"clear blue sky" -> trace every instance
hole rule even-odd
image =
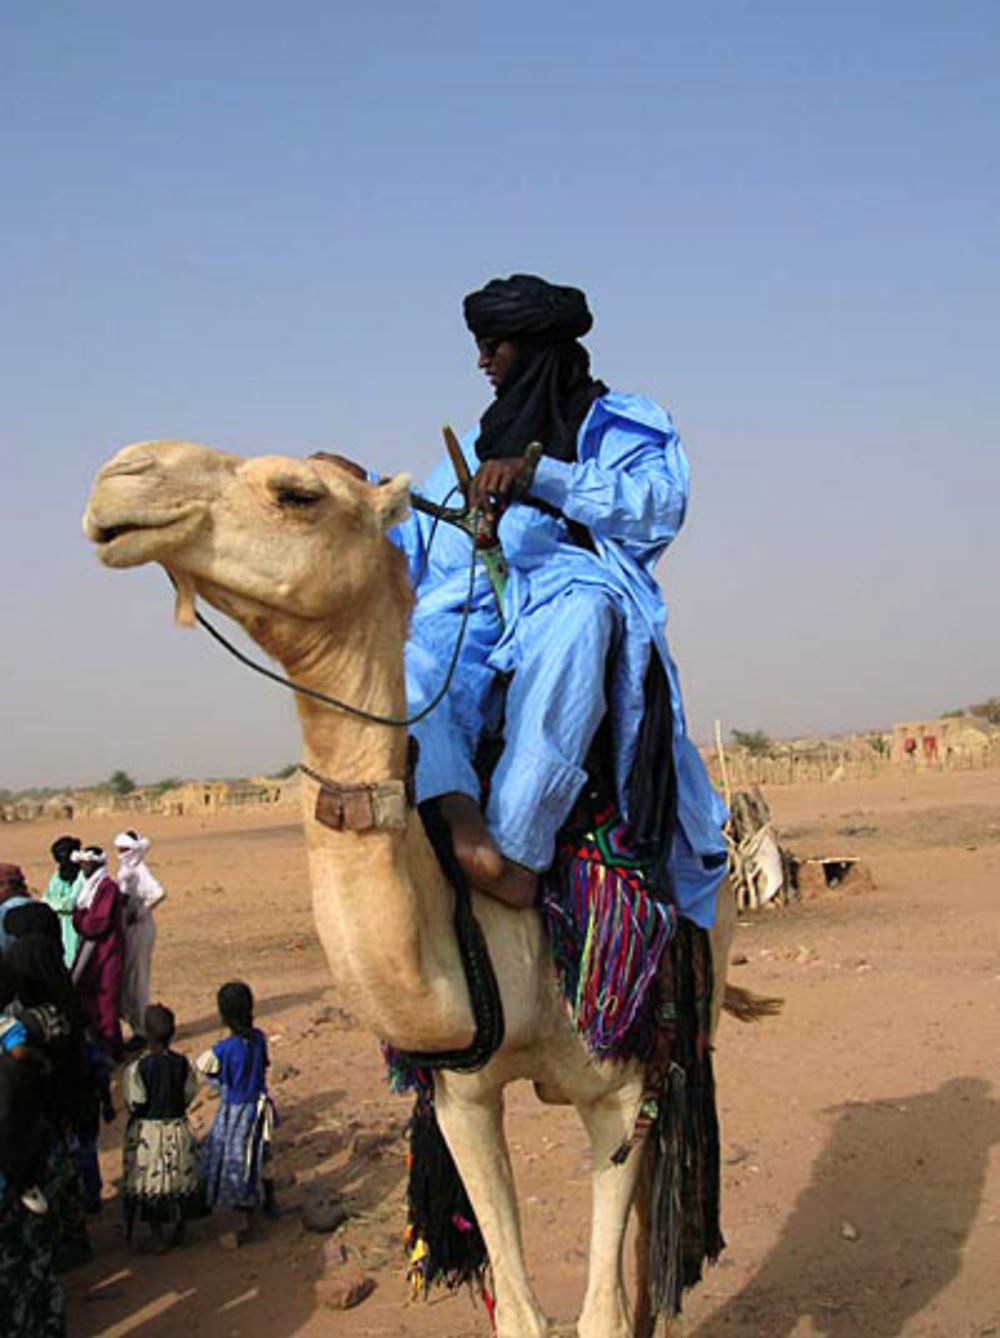
[[[1000,5],[992,3],[621,3],[576,0],[343,4],[318,0],[64,6],[5,0],[0,17],[0,302],[3,501],[3,786],[83,781],[122,765],[143,780],[174,774],[241,774],[275,766],[298,755],[292,708],[280,693],[235,669],[202,635],[174,630],[163,574],[102,572],[78,531],[88,481],[104,457],[129,440],[176,434],[245,453],[341,448],[380,468],[423,472],[437,454],[441,422],[467,426],[487,402],[460,314],[460,297],[492,276],[527,269],[586,288],[597,319],[589,344],[603,380],[657,397],[673,410],[691,457],[694,491],[686,529],[660,569],[694,734],[707,737],[712,721],[786,734],[887,724],[999,693],[998,540]]]

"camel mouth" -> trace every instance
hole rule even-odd
[[[198,528],[205,513],[204,505],[194,503],[165,515],[136,518],[127,517],[110,519],[112,523],[99,523],[91,513],[85,518],[85,532],[97,549],[97,555],[102,564],[111,567],[125,567],[143,564],[173,550],[192,536]]]

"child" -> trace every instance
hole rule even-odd
[[[207,1204],[235,1207],[245,1215],[245,1226],[236,1237],[243,1244],[254,1234],[257,1209],[262,1206],[267,1216],[277,1216],[273,1180],[268,1173],[275,1111],[266,1089],[266,1072],[269,1062],[265,1037],[253,1024],[253,996],[249,986],[236,980],[221,987],[217,999],[220,1017],[231,1033],[198,1059],[198,1068],[214,1088],[221,1090],[220,1105],[202,1151]]]
[[[197,1144],[185,1113],[198,1088],[198,1077],[187,1058],[169,1048],[176,1024],[172,1011],[161,1005],[147,1006],[143,1021],[149,1052],[126,1069],[122,1081],[123,1099],[130,1112],[123,1148],[123,1190],[126,1214],[126,1236],[131,1239],[136,1212],[151,1226],[154,1251],[158,1253],[182,1241],[187,1218],[196,1214],[201,1204],[201,1175]],[[174,1226],[170,1241],[163,1240],[163,1228],[167,1224]]]

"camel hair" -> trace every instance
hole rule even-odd
[[[106,567],[125,568],[159,561],[175,582],[177,621],[192,623],[197,596],[233,619],[297,682],[381,715],[405,715],[404,646],[413,599],[404,558],[385,533],[408,514],[410,481],[403,473],[380,487],[362,482],[331,462],[268,456],[248,459],[179,439],[127,445],[99,470],[84,517],[84,530]],[[629,1338],[654,1331],[649,1313],[630,1317],[622,1266],[623,1240],[634,1197],[644,1218],[636,1191],[644,1158],[638,1150],[617,1166],[610,1158],[632,1129],[644,1085],[638,1063],[596,1063],[576,1032],[562,998],[539,916],[474,893],[474,908],[490,952],[506,1015],[505,1042],[483,1069],[473,1074],[442,1072],[434,1077],[437,1117],[479,1221],[493,1270],[498,1338],[543,1338],[551,1329],[532,1292],[523,1261],[519,1217],[503,1124],[503,1088],[515,1079],[532,1079],[541,1100],[575,1105],[589,1137],[593,1160],[591,1240],[587,1283],[577,1338]],[[334,831],[314,820],[317,785],[304,774],[302,801],[314,914],[319,939],[346,1002],[379,1039],[406,1051],[448,1050],[469,1044],[474,1033],[470,1002],[452,924],[453,895],[413,809],[402,830]],[[342,784],[404,779],[406,731],[361,721],[296,693],[305,766]],[[717,996],[721,998],[735,916],[733,897],[723,882],[713,943]]]

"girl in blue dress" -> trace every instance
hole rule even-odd
[[[246,1215],[245,1227],[237,1236],[241,1242],[252,1237],[257,1212],[261,1207],[268,1216],[277,1216],[273,1180],[269,1172],[272,1135],[276,1117],[274,1107],[266,1088],[266,1072],[269,1062],[265,1035],[254,1025],[252,992],[245,982],[235,981],[221,986],[217,998],[220,1016],[230,1033],[199,1058],[197,1066],[211,1088],[220,1092],[220,1105],[202,1151],[207,1206],[234,1207]]]

